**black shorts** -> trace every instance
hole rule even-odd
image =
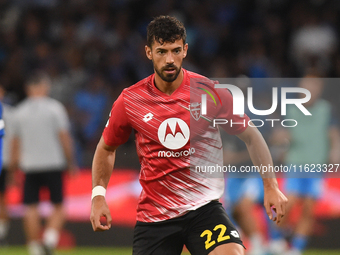
[[[53,204],[58,204],[62,203],[63,199],[63,191],[62,172],[60,169],[55,171],[37,172],[30,173],[26,173],[25,177],[23,201],[24,204],[35,204],[39,202],[39,192],[41,187],[47,187],[50,192],[50,199]]]
[[[0,193],[4,193],[6,188],[6,181],[7,169],[3,168],[1,171],[0,176]]]
[[[235,227],[231,222],[221,204],[217,201],[213,201],[208,204],[194,211],[191,211],[183,216],[165,221],[151,223],[137,222],[134,230],[133,255],[180,255],[184,244],[192,255],[207,255],[219,245],[227,243],[237,243],[244,246]]]

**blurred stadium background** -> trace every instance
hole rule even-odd
[[[90,170],[92,157],[112,104],[122,89],[153,73],[152,64],[145,57],[144,49],[147,25],[153,17],[162,14],[174,15],[184,22],[187,29],[187,41],[189,45],[189,52],[183,67],[210,77],[236,77],[243,75],[253,78],[286,77],[301,77],[308,68],[315,68],[326,77],[340,77],[340,49],[339,44],[340,22],[340,1],[314,0],[204,0],[200,1],[188,0],[141,1],[135,0],[0,0],[0,82],[7,92],[3,101],[14,106],[24,99],[24,81],[33,69],[42,69],[50,75],[53,83],[51,96],[61,101],[69,111],[78,164],[82,169],[77,177],[65,176],[66,207],[68,220],[59,245],[61,254],[73,254],[66,251],[76,246],[131,246],[136,204],[140,189],[137,178],[139,165],[134,146],[133,137],[118,150],[116,167],[107,192],[107,196],[114,223],[113,230],[105,233],[93,233],[89,220],[90,209],[91,175]],[[318,220],[309,248],[323,251],[308,254],[340,254],[340,179],[328,179],[325,191],[315,210]],[[24,236],[21,221],[22,214],[21,187],[9,187],[6,194],[11,218],[11,227],[8,241],[10,248],[0,248],[0,254],[10,254],[11,246],[24,245]],[[334,105],[340,120],[340,86],[327,87],[323,96]],[[42,214],[47,215],[50,209],[49,204],[45,201],[40,207]],[[272,91],[259,86],[256,90],[264,96]],[[25,254],[23,249],[13,247],[12,254]],[[255,215],[265,231],[265,223],[254,210]],[[110,254],[104,250],[98,250],[96,254]],[[94,254],[85,249],[80,254]],[[43,199],[49,195],[43,191],[41,195]],[[23,177],[19,172],[17,179],[22,181]]]

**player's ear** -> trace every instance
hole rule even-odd
[[[188,48],[188,43],[186,43],[183,48],[183,58],[185,58],[187,54]]]
[[[150,47],[146,45],[145,48],[146,55],[149,60],[152,60],[152,52],[151,47]]]

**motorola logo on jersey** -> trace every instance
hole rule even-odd
[[[186,145],[190,137],[190,131],[188,125],[182,119],[176,118],[169,118],[162,122],[158,129],[158,137],[161,144],[165,147],[169,149],[174,150],[179,149]]]

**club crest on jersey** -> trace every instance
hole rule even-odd
[[[197,121],[200,119],[201,115],[201,103],[195,102],[190,104],[190,112],[192,117]]]
[[[185,146],[189,140],[190,136],[190,131],[188,126],[184,120],[177,118],[170,118],[165,120],[160,124],[160,125],[158,129],[158,137],[161,144],[165,147],[169,149],[174,150],[179,149]]]

